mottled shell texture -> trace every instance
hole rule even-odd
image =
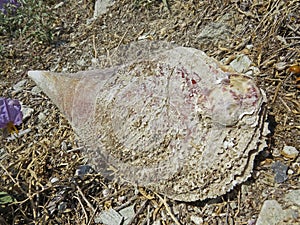
[[[163,42],[153,42],[143,41],[119,48],[101,60],[103,65],[101,69],[79,72],[74,74],[39,71],[30,71],[29,75],[53,101],[67,117],[78,135],[88,147],[85,154],[97,169],[101,169],[105,163],[115,168],[124,180],[149,188],[176,200],[189,201],[201,200],[223,195],[236,185],[246,180],[252,173],[254,157],[266,146],[265,136],[268,132],[264,116],[266,98],[264,92],[256,86],[255,82],[248,76],[224,72],[217,62],[201,51],[193,48],[179,47]]]

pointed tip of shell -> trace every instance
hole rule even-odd
[[[54,82],[50,77],[50,72],[46,71],[28,71],[28,76],[44,91],[48,96],[49,92],[49,91],[53,90]]]
[[[39,85],[45,77],[44,74],[48,72],[46,71],[28,71],[28,76]]]
[[[33,79],[35,79],[41,76],[42,73],[46,71],[28,71],[28,76]]]
[[[44,71],[30,71],[29,70],[28,75],[37,85],[38,86],[53,100],[52,98],[55,97],[52,95],[56,95],[57,90],[57,83],[55,77],[54,79],[54,74],[50,73],[52,72]]]
[[[49,71],[29,71],[28,75],[42,90],[60,110],[64,114],[71,124],[76,126],[82,123],[88,119],[93,111],[93,107],[94,105],[96,92],[94,87],[97,83],[97,77],[94,79],[84,79],[84,77],[91,77],[87,76],[95,73],[94,71],[74,74],[66,73],[57,73]]]
[[[30,71],[29,70],[28,75],[42,90],[47,96],[49,96],[53,103],[57,105],[60,110],[64,113],[69,120],[71,119],[71,105],[73,97],[72,93],[74,89],[72,89],[71,85],[77,85],[71,82],[69,82],[68,78],[63,76],[59,76],[59,74],[53,72],[47,71]],[[66,87],[70,87],[71,88],[66,88]]]

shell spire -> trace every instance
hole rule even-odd
[[[74,128],[76,128],[84,123],[90,118],[91,118],[94,111],[95,105],[95,101],[97,94],[97,86],[100,87],[102,82],[103,84],[106,78],[111,76],[114,70],[112,68],[107,70],[96,70],[85,72],[82,71],[74,74],[68,73],[58,73],[47,71],[29,71],[28,74],[30,78],[34,81],[53,102],[67,118]]]

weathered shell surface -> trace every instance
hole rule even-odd
[[[219,68],[218,63],[201,51],[192,48],[178,47],[162,42],[142,42],[126,46],[115,52],[114,57],[105,59],[105,66],[110,63],[110,67],[91,71],[84,71],[73,74],[60,74],[43,71],[30,71],[29,75],[64,113],[81,139],[90,147],[85,154],[99,170],[105,162],[115,167],[126,180],[152,189],[177,200],[190,201],[215,197],[224,194],[238,184],[246,180],[251,174],[255,155],[266,146],[265,135],[268,131],[264,118],[265,93],[257,87],[252,79],[243,75],[225,73]]]

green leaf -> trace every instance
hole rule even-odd
[[[14,200],[12,196],[11,196],[6,192],[0,192],[0,205],[6,204],[14,202]]]

